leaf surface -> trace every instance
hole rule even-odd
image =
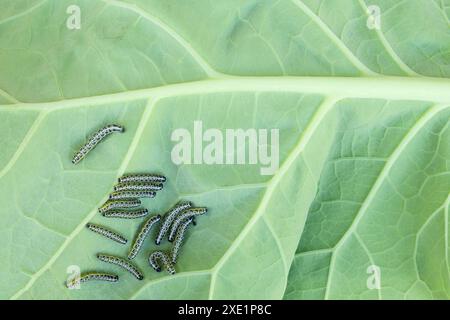
[[[238,299],[364,298],[369,299],[408,298],[448,298],[450,294],[448,221],[449,197],[450,34],[448,1],[415,0],[407,2],[348,0],[278,0],[180,1],[0,0],[0,209],[2,244],[0,251],[0,297],[16,299]],[[168,177],[166,188],[154,199],[143,201],[152,213],[162,213],[181,198],[211,209],[189,233],[174,277],[151,271],[145,258],[155,247],[150,240],[136,261],[146,276],[141,283],[126,273],[95,260],[96,252],[125,255],[128,249],[90,232],[84,227],[87,222],[106,224],[132,239],[140,221],[106,221],[96,212],[121,174],[140,171],[162,172]],[[260,175],[260,165],[175,165],[171,160],[171,132],[181,127],[191,131],[195,120],[202,120],[205,129],[280,129],[280,167],[273,176]],[[107,123],[124,124],[126,133],[109,138],[76,167],[71,164],[71,157],[92,131]],[[68,267],[75,265],[87,270],[120,272],[120,283],[88,283],[80,290],[67,290],[64,286]],[[383,12],[381,30],[367,29],[368,5],[377,4]],[[367,268],[373,264],[381,268],[381,290],[367,289]],[[81,29],[67,29],[68,7],[75,4],[81,9]]]

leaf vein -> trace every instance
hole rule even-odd
[[[356,229],[364,215],[364,214],[368,209],[373,200],[376,196],[386,178],[388,178],[388,174],[405,149],[418,134],[429,122],[437,114],[449,106],[436,104],[422,115],[416,123],[407,133],[388,159],[382,170],[356,215],[355,218],[350,226],[335,246],[334,246],[330,264],[330,271],[325,294],[325,299],[329,298],[333,271],[337,253],[341,246]]]
[[[97,213],[97,207],[102,204],[106,200],[108,196],[105,196],[98,204],[80,223],[72,232],[45,265],[40,268],[30,279],[25,286],[16,292],[10,299],[13,300],[18,298],[30,288],[34,283],[45,271],[49,270],[58,257],[62,254],[64,250],[72,241],[84,228],[85,224],[91,220]],[[155,101],[146,105],[146,109],[143,115],[126,155],[118,171],[117,176],[118,177],[122,175],[131,159],[132,154],[133,154],[142,135],[142,133],[155,106]]]

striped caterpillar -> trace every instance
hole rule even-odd
[[[149,191],[115,191],[117,192],[112,192],[109,197],[110,200],[118,200],[136,198],[143,198],[148,197],[146,198],[151,198],[155,197],[156,193],[157,192]]]
[[[102,261],[113,264],[117,265],[125,269],[129,272],[139,280],[141,280],[144,278],[143,273],[139,270],[137,266],[136,266],[130,262],[120,257],[115,256],[111,255],[101,254],[97,254],[97,258]]]
[[[194,217],[191,217],[182,222],[177,231],[174,243],[171,254],[171,260],[172,264],[176,264],[177,259],[179,254],[179,251],[183,242],[187,228],[191,222],[193,222]]]
[[[124,132],[124,128],[119,125],[112,124],[106,126],[102,128],[92,135],[92,136],[85,145],[81,147],[77,153],[73,156],[72,163],[75,164],[79,163],[91,150],[107,136],[114,132]]]
[[[150,254],[148,260],[151,267],[157,272],[161,272],[162,269],[158,263],[158,260],[161,260],[168,273],[172,275],[175,274],[175,269],[170,260],[169,256],[165,253],[161,251],[154,251],[154,252]]]
[[[114,191],[158,191],[162,189],[164,184],[160,183],[133,183],[135,184],[129,183],[121,183],[114,186]]]
[[[196,208],[189,208],[185,210],[176,218],[171,227],[169,235],[169,241],[171,242],[174,240],[178,227],[181,223],[183,221],[186,219],[207,213],[207,208],[203,207],[200,207]]]
[[[88,229],[92,231],[102,235],[110,239],[122,244],[126,244],[128,240],[121,235],[104,227],[90,223],[87,223],[86,226]]]
[[[124,175],[118,179],[119,184],[123,183],[134,182],[140,183],[149,182],[153,182],[162,183],[166,181],[166,177],[162,176],[163,175],[151,174],[132,174],[128,175]]]
[[[119,276],[113,274],[94,272],[89,272],[91,273],[86,273],[81,275],[79,278],[77,277],[65,283],[68,288],[72,288],[74,287],[79,283],[87,282],[88,281],[95,280],[113,282],[118,282],[119,278]]]
[[[110,210],[102,213],[102,216],[109,218],[115,218],[132,219],[144,217],[148,215],[148,211],[145,207],[144,209],[130,210],[131,211],[123,210]]]
[[[98,209],[100,213],[103,213],[109,210],[119,208],[128,208],[137,207],[141,205],[141,201],[138,199],[124,199],[120,200],[112,200],[114,201],[109,200]]]
[[[135,258],[141,248],[144,241],[151,229],[154,224],[158,222],[161,218],[160,214],[149,218],[147,220],[143,225],[138,234],[129,252],[128,257],[130,260]]]
[[[155,242],[156,245],[159,245],[167,232],[169,230],[170,226],[177,215],[184,210],[191,207],[192,206],[191,202],[184,201],[180,201],[172,207],[169,211],[165,213],[164,217],[164,221],[160,229],[156,239]]]

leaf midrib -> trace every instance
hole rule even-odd
[[[437,103],[450,104],[450,79],[425,77],[415,78],[405,77],[269,77],[233,76],[220,79],[210,79],[173,84],[143,89],[132,90],[124,92],[62,100],[58,101],[21,103],[0,105],[3,110],[16,109],[32,110],[47,109],[54,110],[75,108],[81,105],[98,105],[130,101],[152,97],[160,99],[169,97],[199,94],[233,92],[256,92],[260,91],[273,92],[297,92],[315,94],[339,96],[343,98],[364,98],[375,99],[429,101]]]

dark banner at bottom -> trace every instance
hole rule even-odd
[[[432,310],[436,313],[440,307],[448,309],[450,301],[339,301],[335,300],[327,301],[263,301],[237,300],[231,301],[211,300],[203,301],[199,300],[191,301],[142,300],[122,301],[115,300],[103,301],[98,300],[94,301],[69,300],[61,301],[31,301],[27,301],[2,301],[2,307],[12,307],[16,315],[22,311],[54,310],[60,308],[67,314],[67,310],[73,310],[73,316],[77,314],[76,310],[87,312],[92,316],[100,316],[104,318],[108,316],[118,316],[122,314],[132,315],[143,312],[147,319],[157,319],[161,317],[165,319],[250,319],[268,319],[277,318],[282,316],[299,318],[306,317],[318,317],[328,315],[335,316],[339,315],[364,317],[368,315],[372,317],[383,317],[398,312],[404,317],[409,314],[417,316],[421,311]]]

